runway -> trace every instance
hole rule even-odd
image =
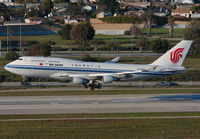
[[[165,95],[161,94],[139,94],[135,95],[92,95],[58,96],[22,96],[4,97],[0,97],[0,115],[13,114],[42,114],[79,113],[122,113],[145,112],[177,112],[196,111],[200,111],[200,94],[169,94]]]

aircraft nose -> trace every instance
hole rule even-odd
[[[4,69],[8,71],[9,68],[9,64],[6,64],[4,67]]]
[[[13,62],[6,64],[4,67],[4,69],[10,72],[11,72],[11,63]]]
[[[4,66],[4,69],[12,73],[18,74],[17,73],[19,72],[17,71],[16,71],[15,67],[15,63],[17,62],[14,61],[12,62],[11,62]]]

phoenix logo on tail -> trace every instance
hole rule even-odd
[[[178,63],[180,58],[182,58],[182,56],[181,52],[183,52],[184,48],[180,48],[176,49],[176,50],[171,52],[170,59],[172,62],[172,63],[176,64],[174,63]]]

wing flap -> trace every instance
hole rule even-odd
[[[128,75],[138,73],[144,72],[142,71],[133,71],[131,72],[126,72],[112,73],[102,73],[104,74],[101,73],[97,74],[99,73],[95,74],[89,74],[90,77],[94,77],[105,76],[109,76],[107,75],[117,77],[121,75]]]

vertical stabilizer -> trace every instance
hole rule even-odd
[[[183,62],[185,58],[192,43],[192,41],[188,40],[183,40],[180,42],[175,46],[169,50],[169,51],[162,55],[162,56],[152,63],[152,65],[167,66],[177,66],[175,65],[179,66],[182,65]]]

